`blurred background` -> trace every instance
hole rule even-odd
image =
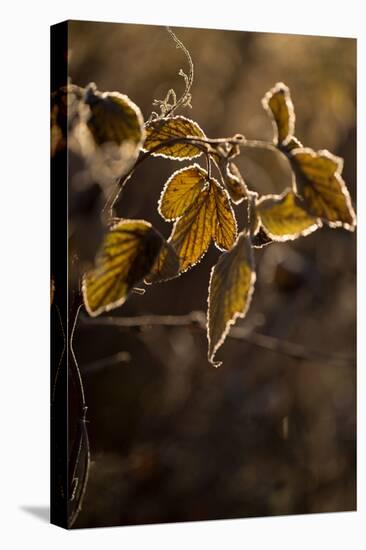
[[[257,281],[252,304],[246,319],[237,323],[250,333],[270,336],[278,343],[272,351],[258,344],[258,338],[228,339],[216,356],[225,363],[217,370],[207,362],[207,335],[197,327],[148,327],[132,329],[93,325],[81,314],[74,344],[85,386],[92,463],[84,503],[75,527],[86,527],[355,510],[356,504],[356,236],[346,231],[325,228],[292,243],[274,244],[256,251]],[[197,121],[209,137],[221,137],[241,133],[252,139],[272,140],[272,125],[261,105],[261,97],[279,80],[290,86],[296,114],[296,135],[308,148],[327,149],[345,159],[343,175],[355,205],[356,197],[356,40],[348,39],[197,29],[173,28],[192,55],[195,69],[192,108],[179,112]],[[69,29],[70,78],[80,87],[94,81],[100,90],[125,92],[141,109],[146,120],[151,112],[153,99],[163,99],[170,87],[180,95],[184,80],[177,75],[180,68],[188,72],[186,60],[163,27],[71,21]],[[220,254],[212,245],[200,264],[176,280],[148,287],[145,296],[133,294],[113,316],[184,315],[194,311],[206,311],[209,273]],[[167,238],[172,227],[157,214],[157,202],[165,181],[182,163],[153,157],[141,165],[128,183],[117,207],[118,216],[147,219]],[[292,182],[287,164],[274,152],[252,150],[235,160],[248,184],[260,193],[280,192]],[[284,348],[283,341],[299,345],[302,353],[296,358]],[[235,209],[240,220],[240,205]]]

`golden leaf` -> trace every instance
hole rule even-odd
[[[257,234],[260,228],[260,219],[258,214],[256,205],[257,205],[258,196],[259,196],[257,192],[250,191],[248,196],[247,203],[247,216],[248,214],[247,228],[250,235],[253,236]]]
[[[158,211],[165,220],[173,220],[181,216],[195,201],[202,190],[207,180],[207,172],[201,168],[198,164],[184,168],[173,173],[166,183],[162,192],[159,202]]]
[[[326,150],[316,152],[308,148],[296,148],[291,151],[289,158],[296,180],[296,191],[304,201],[304,206],[310,215],[318,218],[331,227],[337,227],[341,226],[348,230],[353,231],[356,224],[356,217],[352,205],[350,196],[345,183],[341,175],[343,167],[343,159],[333,155]]]
[[[184,214],[184,215],[175,222],[172,233],[168,241],[175,249],[180,260],[180,272],[183,272],[199,262],[207,250],[212,238],[212,233],[214,210],[214,203],[212,199],[213,196],[209,187],[202,190],[196,200]]]
[[[231,162],[227,162],[225,168],[224,180],[231,199],[234,204],[238,204],[242,202],[244,198],[248,197],[248,190],[244,180],[239,170],[235,164]]]
[[[144,278],[152,269],[163,243],[163,239],[149,223],[143,220],[122,220],[113,225],[106,235],[101,249],[97,256],[95,268],[86,274],[83,279],[82,289],[85,306],[90,316],[96,316],[103,312],[116,308],[123,304],[132,288]]]
[[[212,180],[211,191],[214,203],[214,207],[212,223],[212,237],[214,240],[217,247],[221,250],[229,250],[233,245],[237,235],[237,226],[235,217],[232,209],[227,191],[222,189],[216,180]]]
[[[102,93],[97,90],[95,84],[90,84],[86,91],[84,101],[90,108],[90,114],[87,121],[88,127],[92,134],[97,145],[102,145],[106,143],[114,143],[119,146],[129,141],[134,149],[138,151],[142,145],[145,136],[145,132],[143,124],[143,118],[139,107],[129,99],[127,95],[122,94],[118,92],[106,92]]]
[[[302,205],[302,201],[298,198],[292,189],[287,189],[280,195],[267,195],[262,197],[257,202],[256,208],[263,227],[265,231],[272,240],[281,241],[293,240],[301,236],[305,236],[311,233],[323,224],[320,220],[309,215]]]
[[[275,145],[285,146],[290,142],[295,130],[295,116],[294,109],[290,94],[289,88],[281,82],[279,82],[270,90],[266,94],[262,100],[262,105],[270,116],[272,120],[275,135],[274,140]]]
[[[145,151],[150,151],[166,141],[168,142],[175,138],[183,138],[192,137],[205,138],[205,134],[197,123],[183,116],[173,116],[175,117],[160,118],[147,123],[145,127],[146,129],[146,138],[143,147]],[[188,143],[170,143],[163,147],[152,153],[155,156],[161,156],[167,158],[171,158],[179,160],[191,159],[201,155],[202,150],[193,144]]]
[[[212,238],[219,249],[228,249],[234,244],[237,233],[236,220],[230,203],[228,194],[213,177],[209,181],[207,171],[200,168],[201,180],[198,179],[193,191],[194,199],[188,207],[184,209],[184,213],[176,221],[168,241],[172,245],[180,259],[180,274],[199,262],[208,249]],[[197,188],[200,189],[197,195]]]
[[[215,366],[220,366],[220,362],[214,362],[214,356],[223,343],[231,327],[239,317],[244,317],[248,310],[253,292],[256,277],[254,269],[254,263],[251,244],[247,234],[242,232],[231,250],[221,255],[216,265],[212,268],[210,277],[208,301],[207,332],[209,345],[208,350],[208,359]]]

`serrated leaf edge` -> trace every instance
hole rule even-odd
[[[181,162],[183,161],[190,160],[197,158],[202,155],[202,150],[200,152],[194,155],[187,156],[183,157],[177,157],[163,153],[155,152],[150,154],[155,157],[160,157]],[[202,133],[202,137],[206,137],[205,133],[197,122],[182,115],[178,115],[171,117],[162,117],[157,120],[164,121],[173,120],[179,118],[189,122],[198,127],[198,128]],[[196,138],[200,136],[194,136],[188,135],[181,137]],[[149,150],[144,148],[142,144],[141,150],[144,152],[148,152]],[[145,128],[152,122],[155,120],[145,123]],[[194,146],[194,144],[191,145]]]
[[[158,203],[158,211],[160,215],[165,221],[169,222],[177,220],[184,215],[184,214],[189,207],[179,216],[169,218],[165,217],[161,210],[164,195],[172,181],[177,175],[189,170],[196,168],[201,172],[203,177],[207,180],[208,175],[207,171],[202,168],[199,164],[195,163],[193,164],[175,171],[168,179],[164,185],[159,198]]]
[[[260,219],[259,227],[261,227],[268,236],[271,239],[276,242],[282,242],[291,241],[295,240],[300,237],[304,237],[309,235],[318,229],[322,227],[323,224],[321,218],[316,218],[307,212],[306,208],[301,205],[297,205],[303,209],[306,214],[314,219],[314,224],[307,228],[295,234],[287,234],[279,236],[270,232],[266,227],[262,220],[261,215],[259,210],[257,210],[258,215]],[[256,202],[256,206],[260,205],[264,200],[271,199],[278,201],[282,200],[289,192],[294,192],[293,188],[287,188],[279,195],[274,194],[264,195]],[[259,247],[254,245],[256,249],[257,248],[262,248],[263,245]]]
[[[85,273],[82,278],[81,290],[82,292],[83,300],[86,310],[91,317],[96,317],[104,312],[108,312],[119,307],[124,304],[128,297],[129,293],[125,296],[116,301],[111,303],[106,306],[102,306],[99,308],[93,311],[90,307],[87,297],[87,289],[86,291],[87,282],[86,281],[87,273]],[[116,227],[125,224],[132,222],[136,222],[143,223],[147,228],[152,228],[152,224],[146,220],[138,219],[121,219],[120,221],[116,222],[109,228],[109,232],[113,231]],[[91,271],[96,268],[95,267],[91,269]],[[103,244],[101,249],[103,249]]]
[[[116,91],[108,92],[110,91],[101,92],[97,89],[91,89],[87,88],[85,93],[91,93],[96,96],[102,99],[108,99],[109,96],[117,97],[122,100],[126,102],[131,109],[133,109],[137,117],[140,126],[141,132],[141,136],[139,141],[135,142],[137,149],[141,149],[146,137],[145,123],[140,107],[130,99],[128,95]],[[85,99],[84,97],[85,104],[88,104]]]
[[[211,284],[215,268],[217,264],[211,268],[209,280],[207,303],[208,304],[207,315],[207,328],[208,350],[208,361],[216,368],[222,365],[222,361],[214,361],[214,358],[218,350],[223,344],[231,328],[239,318],[244,318],[249,310],[255,288],[256,277],[254,257],[252,248],[250,242],[250,257],[252,270],[251,275],[250,286],[244,311],[240,312],[236,312],[232,318],[226,322],[226,324],[220,338],[213,348],[210,354],[211,341],[209,333],[210,313],[210,302]],[[238,235],[233,247],[229,250],[224,253],[230,253],[234,247],[235,247],[239,240],[246,233],[242,232]],[[248,239],[250,237],[246,235]]]
[[[233,217],[235,225],[235,239],[233,244],[231,248],[230,249],[226,249],[221,247],[217,244],[215,239],[213,235],[212,237],[212,241],[214,242],[214,246],[220,251],[225,252],[229,250],[234,247],[237,240],[238,234],[238,228],[236,216],[232,206],[231,201],[230,195],[226,188],[223,187],[219,182],[219,181],[214,178],[211,177],[211,182],[213,182],[226,196],[227,201],[228,199],[228,203],[229,209]]]
[[[288,86],[282,82],[277,82],[264,96],[261,101],[263,107],[270,117],[274,131],[274,135],[273,142],[276,146],[280,145],[285,146],[295,137],[294,135],[296,119],[294,107],[291,97],[290,90]],[[274,94],[279,92],[284,91],[285,102],[288,109],[289,114],[290,118],[289,127],[289,132],[286,138],[283,142],[279,143],[279,138],[277,125],[271,109],[269,105],[269,101]]]
[[[353,221],[352,225],[341,221],[336,221],[332,222],[325,219],[321,221],[331,228],[336,228],[341,227],[353,233],[357,224],[355,212],[352,203],[350,194],[346,184],[341,174],[342,174],[344,163],[344,159],[333,154],[326,149],[316,151],[308,147],[300,147],[292,150],[289,154],[290,159],[300,153],[310,154],[312,157],[323,156],[336,163],[337,165],[334,175],[340,185],[342,193],[346,200],[347,205]],[[293,186],[295,193],[301,196],[298,192],[296,181],[296,176],[293,171]]]

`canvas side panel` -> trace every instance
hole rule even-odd
[[[64,22],[51,27],[51,118],[55,131],[51,133],[51,276],[54,292],[51,308],[51,523],[67,528],[68,476],[68,372],[67,366],[68,348],[68,243],[67,182],[67,104],[62,97],[62,88],[67,85],[68,70],[67,63],[68,23]]]

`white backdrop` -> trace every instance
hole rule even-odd
[[[355,0],[335,3],[328,0],[297,3],[293,1],[229,2],[186,0],[180,2],[139,0],[130,4],[122,1],[63,0],[59,2],[13,1],[2,4],[1,47],[1,70],[0,137],[1,141],[0,222],[1,226],[0,303],[1,336],[0,341],[1,394],[0,545],[7,550],[27,547],[45,549],[107,548],[186,549],[246,548],[317,549],[324,545],[332,550],[348,547],[357,550],[364,547],[361,534],[365,521],[365,470],[366,456],[365,405],[362,398],[366,396],[364,367],[365,311],[365,229],[364,225],[366,170],[364,160],[366,149],[365,105],[366,101],[366,40],[361,1]],[[139,527],[98,529],[67,532],[50,525],[29,510],[39,508],[45,517],[49,496],[49,173],[49,25],[66,19],[76,19],[177,25],[259,31],[358,37],[358,224],[358,278],[360,282],[358,296],[359,357],[358,366],[359,396],[358,400],[359,464],[358,512],[302,516]]]

